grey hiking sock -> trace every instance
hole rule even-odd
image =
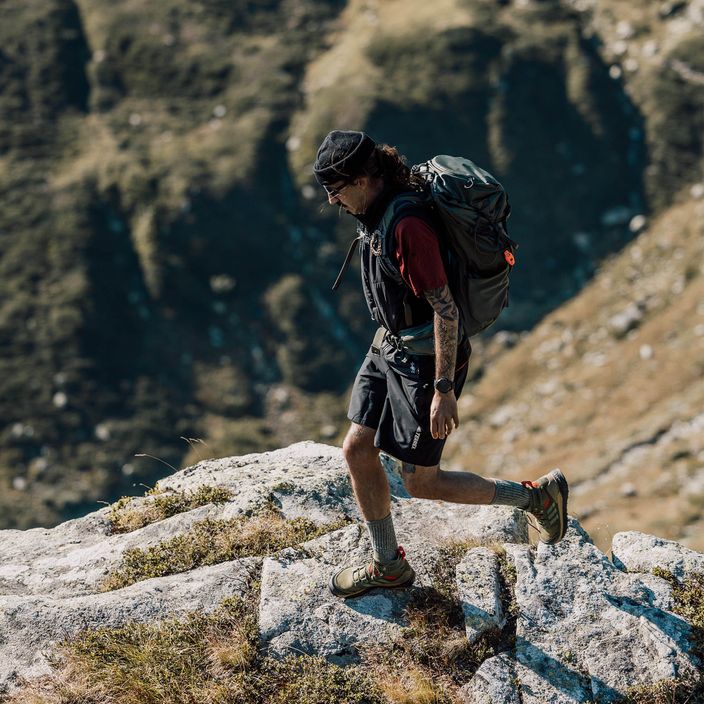
[[[522,509],[527,509],[530,504],[530,490],[518,482],[495,479],[496,491],[492,504],[506,505],[515,506]]]
[[[373,551],[374,560],[384,563],[391,562],[396,558],[398,545],[393,524],[391,512],[385,518],[373,521],[367,521],[366,524],[370,535]]]

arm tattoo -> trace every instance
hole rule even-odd
[[[408,463],[403,462],[402,465],[402,469],[403,473],[408,473],[406,474],[415,473],[415,465]]]
[[[457,321],[459,318],[459,313],[451,293],[448,285],[423,292],[426,298],[437,315],[445,320],[452,321]]]
[[[458,310],[448,286],[425,292],[425,296],[435,311],[434,324],[434,331],[436,362],[436,378],[445,377],[453,381],[454,377],[456,359],[459,315]]]

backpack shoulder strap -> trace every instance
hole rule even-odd
[[[398,195],[390,204],[375,231],[380,236],[381,252],[381,263],[384,271],[399,283],[403,283],[395,257],[396,240],[393,236],[396,226],[402,218],[410,216],[418,217],[432,224],[432,201],[429,193],[412,191]]]
[[[394,257],[394,239],[388,235],[394,231],[397,223],[401,218],[412,215],[431,221],[430,212],[432,201],[428,193],[408,191],[400,194],[391,201],[372,236],[378,236],[381,249],[380,253],[381,265],[385,272],[401,284],[402,278]],[[343,264],[332,287],[333,292],[341,285],[344,274],[361,239],[368,235],[363,227],[358,226],[357,236],[351,243]]]
[[[349,265],[352,257],[357,247],[362,235],[358,234],[352,242],[348,250],[346,257],[331,290],[336,291],[340,285],[345,272]]]

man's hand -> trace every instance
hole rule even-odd
[[[430,430],[431,434],[434,439],[444,439],[449,436],[453,429],[453,423],[455,428],[459,427],[459,421],[457,401],[453,389],[446,393],[442,393],[436,390],[432,401],[430,415]]]

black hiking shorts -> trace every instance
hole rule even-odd
[[[354,423],[376,430],[374,445],[391,456],[403,462],[421,466],[435,466],[439,463],[446,440],[432,438],[430,431],[430,410],[434,394],[435,356],[413,355],[398,350],[385,340],[381,345],[378,355],[371,347],[358,373],[353,388],[347,417]],[[456,369],[454,383],[455,395],[459,398],[466,379],[471,348],[469,342],[465,341],[458,346]]]

